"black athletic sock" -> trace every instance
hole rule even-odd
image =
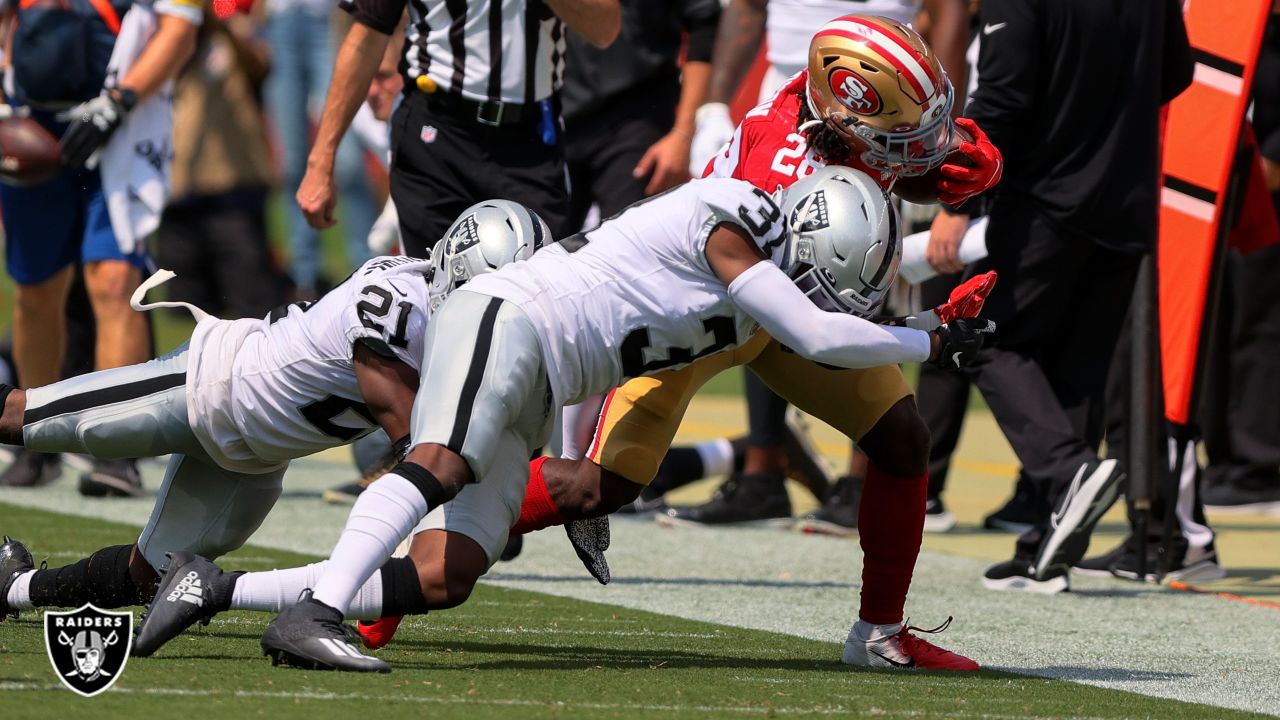
[[[133,544],[104,548],[75,563],[58,568],[37,570],[31,580],[29,591],[32,604],[37,607],[78,607],[90,602],[103,610],[144,604],[148,599],[131,578],[129,562]]]
[[[389,559],[380,569],[383,596],[382,609],[382,617],[389,617],[426,614],[429,608],[423,593],[416,567],[409,557]]]
[[[749,369],[744,368],[744,382],[748,413],[749,432],[748,439],[751,447],[774,447],[783,445],[786,438],[785,414],[788,403],[774,392]]]

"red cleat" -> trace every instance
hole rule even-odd
[[[950,617],[942,625],[931,630],[906,625],[893,634],[880,634],[876,632],[877,626],[859,621],[851,630],[845,644],[842,661],[846,664],[873,667],[917,668],[934,670],[975,671],[981,669],[978,663],[968,658],[935,645],[911,634],[912,631],[932,634],[942,632],[952,622]]]
[[[370,623],[363,621],[357,622],[357,630],[361,637],[363,645],[370,650],[381,649],[391,642],[404,616],[392,616],[384,617]]]

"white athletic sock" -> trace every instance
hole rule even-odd
[[[231,600],[231,609],[260,611],[277,613],[286,608],[293,606],[304,589],[313,588],[328,566],[327,560],[300,567],[271,571],[246,573],[238,577]],[[348,610],[348,616],[355,619],[373,620],[380,617],[383,597],[382,590],[381,571],[375,571],[359,589]]]
[[[32,569],[24,572],[17,576],[9,588],[6,599],[7,606],[13,609],[30,609],[34,607],[31,602],[29,589],[31,581],[36,571]]]
[[[715,477],[726,475],[732,471],[734,459],[733,447],[728,440],[721,438],[716,440],[700,443],[695,446],[703,465],[703,477]]]
[[[378,569],[429,510],[426,499],[412,482],[393,472],[381,477],[358,496],[342,533],[319,580],[312,586],[314,599],[335,608],[345,615],[357,591]]]
[[[852,628],[851,635],[861,641],[868,642],[882,640],[898,634],[902,628],[902,623],[886,624],[873,624],[859,619]]]

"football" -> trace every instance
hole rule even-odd
[[[894,183],[891,192],[906,201],[918,204],[934,204],[938,202],[937,193],[937,183],[940,178],[940,165],[921,175],[901,178]],[[955,149],[963,142],[972,142],[970,134],[958,125],[954,128],[955,134],[951,151],[943,162],[972,167],[973,163],[970,158]]]
[[[54,135],[32,119],[24,117],[11,117],[0,120],[0,181],[11,185],[20,186],[40,184],[53,178],[61,165],[61,154],[58,142]]]

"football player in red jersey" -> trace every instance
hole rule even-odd
[[[889,190],[902,178],[930,178],[940,199],[957,204],[993,186],[1000,177],[1000,155],[973,123],[958,121],[967,137],[957,137],[951,117],[953,93],[949,80],[917,32],[887,19],[846,16],[829,23],[815,36],[810,48],[810,68],[791,79],[774,97],[748,113],[729,144],[710,163],[705,174],[741,178],[769,192],[786,187],[826,164],[843,164],[865,171]],[[877,368],[841,378],[819,377],[788,365],[795,356],[773,351],[776,341],[748,362],[754,370],[816,386],[812,392],[791,386],[789,396],[809,395],[820,416],[857,441],[871,458],[862,500],[861,541],[865,556],[861,611],[845,645],[844,661],[854,664],[975,670],[978,664],[913,636],[901,623],[907,590],[921,541],[925,499],[928,434],[898,367]],[[583,460],[543,459],[535,462],[516,532],[525,532],[572,520],[600,516],[634,499],[653,476],[692,393],[721,368],[699,362],[659,380],[632,381],[608,397]],[[957,290],[951,302],[935,311],[943,317],[976,315],[994,279],[983,277]],[[603,582],[608,578],[602,555],[586,558],[593,526],[600,536],[599,552],[608,546],[607,532],[596,524],[580,522],[575,547],[591,571]],[[360,627],[371,647],[387,642],[395,623],[382,621]],[[832,382],[858,386],[858,393],[833,392]]]

